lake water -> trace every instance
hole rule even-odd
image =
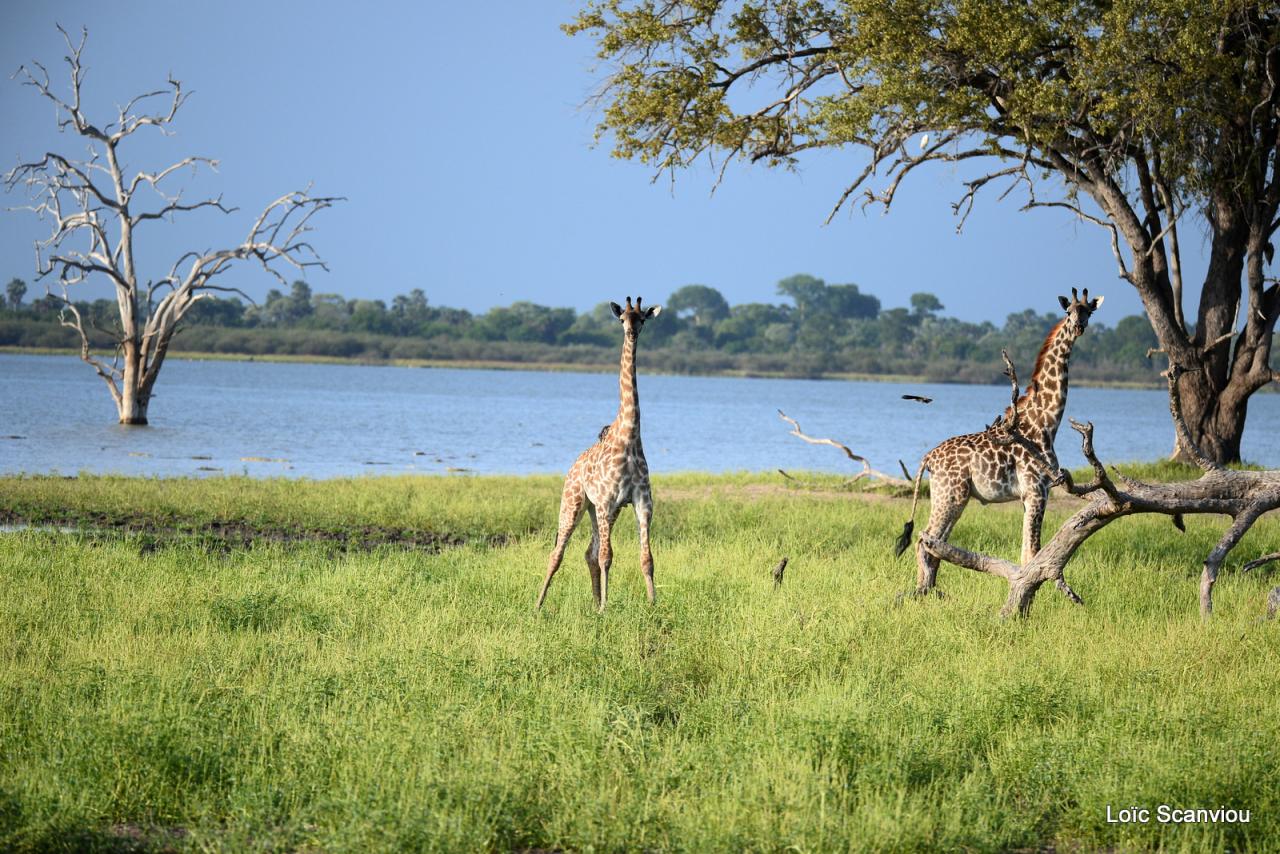
[[[563,473],[617,412],[617,375],[168,359],[149,412],[153,427],[121,427],[102,381],[76,357],[0,355],[0,473],[72,473],[85,472],[167,476],[235,474],[319,478],[388,473]],[[852,472],[857,469],[835,448],[807,445],[791,435],[776,410],[797,418],[808,435],[841,440],[885,472],[896,472],[899,457],[914,471],[921,456],[943,438],[982,429],[1008,403],[1008,387],[665,376],[641,374],[639,381],[646,456],[654,472],[801,469]],[[1073,388],[1067,414],[1096,424],[1095,445],[1103,461],[1150,460],[1166,455],[1173,445],[1165,392]],[[1271,466],[1280,465],[1280,394],[1259,394],[1252,400],[1244,447],[1244,458]],[[1081,465],[1078,436],[1064,425],[1057,446],[1063,464]],[[901,400],[904,392],[935,398],[929,406]]]

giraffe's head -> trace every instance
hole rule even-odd
[[[1067,313],[1067,320],[1068,328],[1077,339],[1082,335],[1087,327],[1091,314],[1099,308],[1104,301],[1104,297],[1099,296],[1091,300],[1087,287],[1083,292],[1083,296],[1078,295],[1076,287],[1071,289],[1072,297],[1070,301],[1064,296],[1060,296],[1059,301],[1062,307]]]
[[[622,324],[628,337],[632,340],[636,339],[645,322],[661,312],[661,306],[652,306],[648,308],[641,308],[642,297],[637,297],[633,306],[631,299],[628,295],[625,308],[615,303],[610,304],[614,314]]]

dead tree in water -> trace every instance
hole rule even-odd
[[[955,565],[1003,577],[1010,587],[1001,616],[1026,616],[1040,586],[1051,580],[1065,587],[1064,568],[1077,549],[1091,536],[1117,518],[1142,513],[1162,513],[1177,518],[1185,514],[1220,514],[1232,517],[1233,522],[1204,561],[1200,587],[1201,616],[1208,618],[1212,611],[1212,590],[1224,559],[1260,516],[1280,507],[1280,470],[1233,471],[1207,458],[1192,441],[1182,413],[1177,382],[1183,371],[1173,364],[1167,373],[1172,417],[1180,444],[1191,451],[1193,460],[1203,473],[1198,480],[1153,485],[1116,474],[1121,484],[1117,486],[1098,459],[1093,448],[1093,425],[1070,422],[1081,435],[1083,452],[1093,469],[1095,479],[1089,484],[1067,485],[1071,492],[1089,502],[1066,521],[1049,542],[1025,566],[967,550],[925,535],[920,538],[925,548],[938,557]]]
[[[32,203],[27,208],[52,223],[52,234],[35,245],[39,278],[55,275],[62,305],[61,324],[78,333],[81,359],[92,366],[108,387],[122,424],[145,425],[152,391],[172,339],[184,315],[195,303],[215,292],[244,293],[236,287],[221,286],[219,276],[238,261],[253,261],[284,283],[277,266],[290,266],[300,271],[315,265],[327,270],[305,238],[311,216],[338,200],[297,191],[280,196],[263,210],[238,246],[183,254],[161,280],[142,282],[135,255],[135,235],[154,221],[171,220],[176,214],[208,209],[232,214],[219,197],[190,201],[161,187],[175,173],[204,166],[216,169],[217,160],[193,155],[151,172],[130,170],[123,162],[122,143],[149,127],[165,135],[188,95],[171,75],[167,88],[139,95],[120,108],[115,119],[102,126],[90,121],[81,103],[82,61],[86,32],[77,45],[59,26],[67,45],[71,100],[54,93],[47,70],[38,62],[15,75],[55,105],[60,131],[72,130],[88,144],[88,157],[70,157],[53,151],[15,167],[4,176],[7,189],[24,186]],[[90,279],[112,285],[119,314],[118,327],[109,331],[115,339],[115,354],[109,362],[93,354],[86,323],[67,290]],[[160,96],[167,100],[167,106],[154,112],[134,111],[138,105]]]

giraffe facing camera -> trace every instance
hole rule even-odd
[[[1043,518],[1050,488],[1067,477],[1058,464],[1053,444],[1064,413],[1068,389],[1068,363],[1075,341],[1085,332],[1091,315],[1103,302],[1103,296],[1090,299],[1087,287],[1081,297],[1073,287],[1072,298],[1058,297],[1066,316],[1051,329],[1039,353],[1025,392],[995,422],[982,432],[952,437],[925,454],[915,479],[911,515],[896,543],[895,554],[902,555],[911,540],[921,478],[927,469],[930,473],[930,514],[925,533],[945,542],[972,496],[984,504],[1021,500],[1024,508],[1021,562],[1024,566],[1039,552]],[[917,542],[916,551],[918,569],[916,595],[925,595],[934,589],[940,560]]]
[[[634,304],[628,296],[625,307],[611,302],[612,310],[625,329],[620,368],[620,403],[616,419],[600,431],[598,441],[580,455],[569,470],[563,487],[556,542],[548,560],[548,568],[535,608],[541,609],[552,580],[562,561],[567,544],[585,509],[591,515],[592,539],[585,555],[597,609],[603,613],[607,600],[609,572],[612,560],[611,531],[621,509],[628,504],[633,505],[638,527],[641,568],[645,579],[648,601],[655,602],[654,568],[649,539],[652,500],[648,469],[640,439],[640,416],[636,381],[635,352],[637,340],[645,322],[661,313],[661,306],[642,307],[642,298],[637,297]]]

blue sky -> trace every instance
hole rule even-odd
[[[955,317],[1000,321],[1016,310],[1056,311],[1056,295],[1079,285],[1108,296],[1105,323],[1142,310],[1130,286],[1117,279],[1105,232],[1058,211],[1018,212],[1020,193],[1001,203],[994,192],[980,202],[959,236],[951,212],[963,173],[939,167],[904,185],[891,215],[855,208],[824,227],[827,212],[865,157],[853,149],[805,159],[798,174],[745,165],[733,168],[713,196],[707,169],[653,182],[646,166],[610,158],[608,144],[592,147],[595,114],[581,106],[599,78],[590,39],[561,34],[577,5],[571,2],[443,3],[371,3],[223,2],[213,4],[6,1],[0,10],[0,162],[6,171],[20,158],[80,144],[55,132],[51,105],[7,76],[34,57],[46,64],[58,85],[66,85],[57,22],[73,31],[88,26],[86,104],[106,121],[119,102],[163,84],[170,70],[193,92],[169,138],[150,138],[129,159],[150,169],[193,153],[220,159],[220,172],[185,179],[189,197],[218,192],[242,210],[229,217],[205,213],[138,238],[144,274],[162,275],[182,251],[237,241],[267,201],[312,183],[315,193],[347,196],[349,200],[317,217],[314,242],[332,272],[312,271],[306,277],[315,291],[384,299],[420,286],[433,303],[478,311],[522,299],[584,309],[631,293],[655,302],[685,283],[704,283],[720,289],[731,302],[778,301],[774,285],[785,276],[805,271],[834,283],[855,282],[890,306],[905,305],[913,291],[933,291]],[[30,213],[0,211],[0,278],[33,278],[32,241],[46,230]],[[277,284],[267,274],[245,267],[235,282],[256,298]],[[1189,282],[1203,270],[1202,242],[1191,228],[1184,237]],[[23,203],[11,193],[5,207]]]

